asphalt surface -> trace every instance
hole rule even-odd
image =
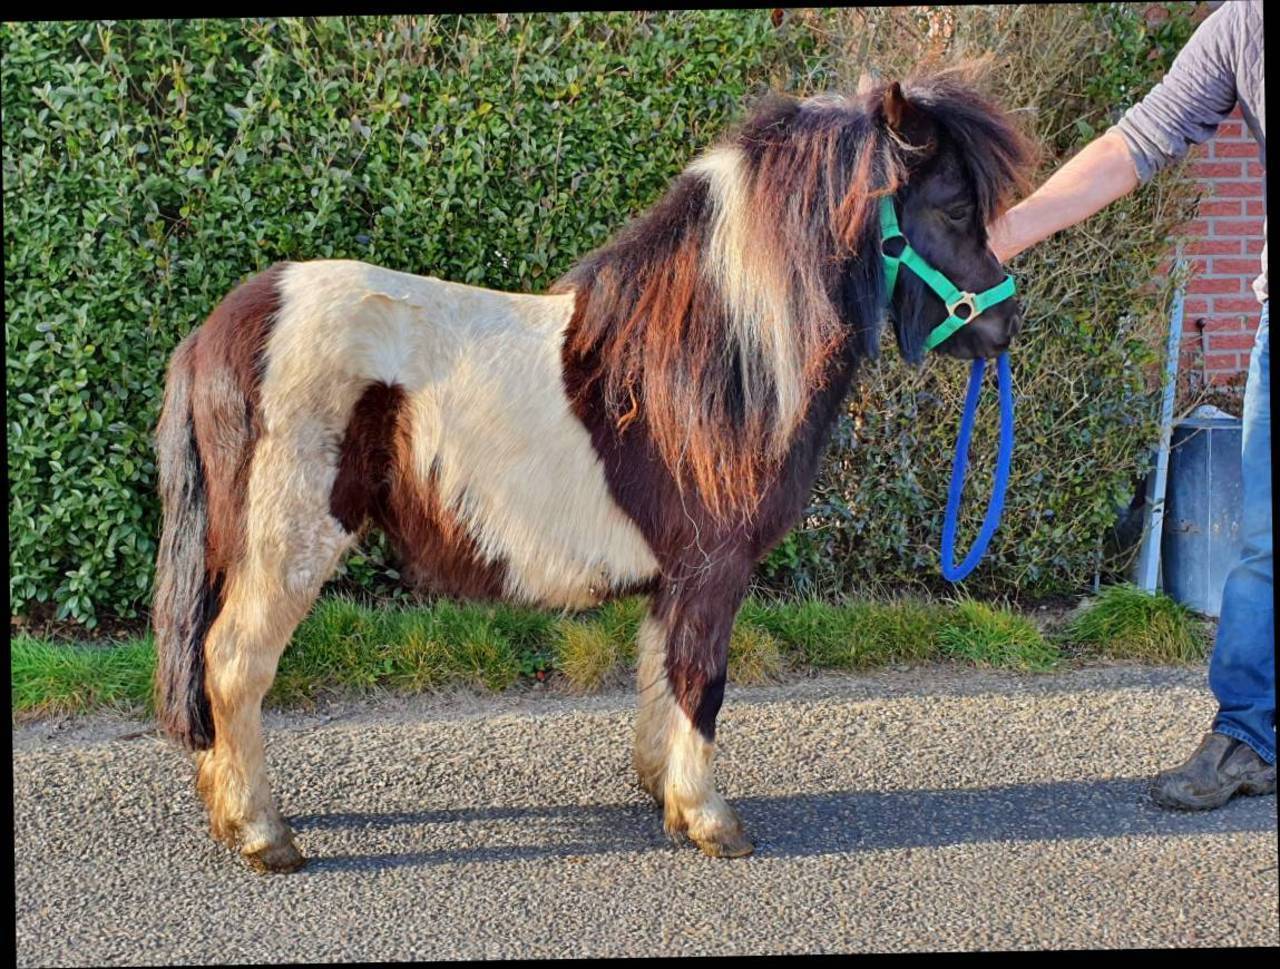
[[[17,727],[14,734],[17,962],[20,966],[267,962],[1278,944],[1276,798],[1240,798],[1214,813],[1163,812],[1145,798],[1149,773],[1190,753],[1213,711],[1202,671],[1110,667],[1032,678],[933,668],[730,691],[721,720],[718,778],[757,842],[754,857],[715,861],[662,835],[659,813],[635,786],[630,769],[631,697],[621,695],[577,699],[539,695],[347,701],[313,713],[268,716],[268,756],[277,793],[310,863],[296,875],[259,876],[208,837],[185,757],[141,724],[103,717]]]

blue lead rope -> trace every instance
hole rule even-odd
[[[983,556],[1001,518],[1009,476],[1013,443],[1014,414],[1009,356],[1005,352],[998,357],[1000,408],[1000,441],[992,494],[981,530],[967,556],[958,567],[954,565],[957,516],[966,476],[969,445],[983,381],[985,360],[974,359],[956,449],[942,535],[941,564],[943,577],[952,583],[961,581],[971,573]]]

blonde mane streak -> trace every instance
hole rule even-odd
[[[802,416],[807,402],[804,386],[806,356],[801,329],[795,325],[797,295],[785,248],[774,221],[782,214],[763,205],[762,193],[747,180],[745,159],[738,147],[719,147],[697,159],[688,170],[706,179],[714,212],[702,260],[703,272],[713,281],[721,297],[728,321],[727,350],[738,354],[748,424],[769,407],[773,407],[770,451],[779,451]]]

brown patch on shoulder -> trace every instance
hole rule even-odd
[[[717,517],[726,520],[748,513],[759,503],[759,484],[769,459],[764,415],[747,406],[747,388],[735,354],[726,352],[729,327],[721,293],[704,271],[703,254],[713,208],[705,181],[685,174],[656,206],[612,243],[586,259],[553,287],[553,292],[575,291],[575,310],[562,347],[583,385],[573,390],[575,406],[598,386],[600,404],[621,431],[643,415],[650,439],[682,492],[691,493]]]
[[[208,507],[207,566],[211,575],[224,573],[243,551],[245,501],[254,447],[261,432],[260,395],[264,351],[280,306],[279,278],[285,264],[275,265],[239,285],[221,301],[201,327],[194,345],[193,362],[192,413],[200,458],[204,469]]]
[[[803,514],[825,444],[857,366],[851,350],[834,357],[777,471],[768,478],[758,512],[753,518],[726,521],[712,514],[696,493],[682,496],[655,442],[643,406],[637,417],[619,428],[607,405],[597,352],[576,352],[575,330],[583,325],[588,300],[579,292],[561,356],[563,382],[574,413],[589,433],[613,499],[637,526],[658,559],[662,576],[649,589],[655,596],[652,612],[670,632],[666,648],[666,675],[675,700],[705,739],[714,740],[716,718],[723,699],[729,640],[733,620],[754,566],[786,533]],[[709,567],[705,549],[716,549],[714,567]]]
[[[406,581],[426,591],[463,598],[501,598],[507,570],[502,560],[487,561],[458,518],[440,501],[435,467],[425,482],[414,473],[411,455],[411,427],[403,418],[406,396],[402,386],[371,383],[354,406],[342,441],[337,475],[330,498],[330,512],[352,534],[371,518],[391,538],[403,562]]]

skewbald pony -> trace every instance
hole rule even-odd
[[[885,299],[879,244],[878,200],[901,190],[912,170],[927,163],[942,138],[957,150],[988,224],[1025,185],[1032,152],[1004,112],[972,90],[985,65],[973,63],[909,78],[904,84],[867,84],[854,98],[770,96],[734,131],[691,163],[657,204],[563,276],[551,291],[576,293],[576,313],[565,352],[588,370],[584,390],[599,380],[610,419],[622,433],[641,414],[653,443],[683,493],[691,490],[714,518],[753,517],[764,490],[837,353],[876,359]]]
[[[948,71],[864,90],[852,98],[767,98],[735,132],[693,161],[654,208],[560,279],[552,294],[507,293],[350,260],[289,261],[257,274],[229,293],[173,354],[156,439],[163,517],[156,590],[157,712],[167,732],[195,752],[197,788],[207,803],[211,831],[261,871],[293,871],[305,861],[270,789],[260,711],[288,641],[340,563],[370,525],[380,528],[400,553],[402,575],[425,592],[577,610],[638,593],[650,599],[638,636],[638,703],[633,763],[640,783],[662,808],[664,827],[714,857],[739,857],[753,850],[740,819],[714,787],[712,763],[733,625],[756,564],[800,517],[840,406],[862,359],[877,357],[885,303],[878,199],[896,193],[919,243],[974,280],[997,270],[977,216],[992,218],[1021,179],[1026,147],[1002,113],[973,93],[966,71]],[[897,341],[904,359],[919,363],[932,306],[913,307],[919,281],[904,287],[893,304]],[[978,353],[1012,338],[1018,318],[1011,303],[964,334]],[[942,230],[946,199],[961,199],[966,215]]]

